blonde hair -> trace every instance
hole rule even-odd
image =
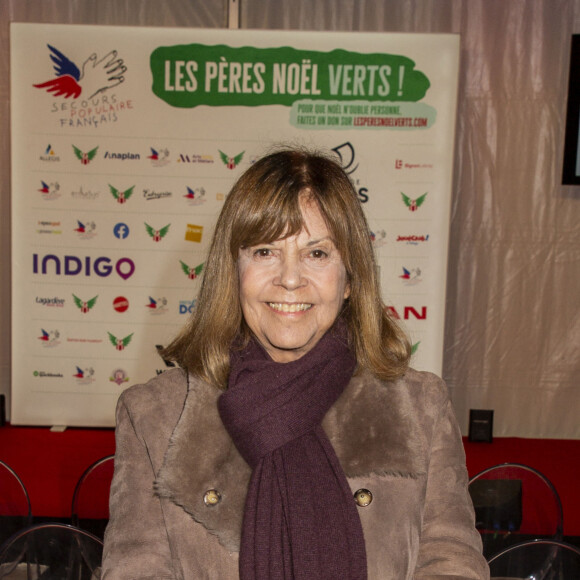
[[[243,320],[239,297],[238,258],[240,248],[268,243],[300,233],[304,225],[300,202],[304,195],[317,204],[345,266],[351,294],[344,304],[342,315],[347,323],[351,345],[356,355],[359,367],[368,370],[380,379],[392,380],[405,373],[410,357],[410,344],[402,331],[388,313],[382,301],[368,225],[352,183],[338,163],[323,154],[296,148],[287,148],[272,153],[258,160],[239,178],[230,191],[217,222],[205,267],[203,281],[195,309],[188,323],[163,353],[164,358],[174,360],[191,373],[221,388],[226,388],[229,371],[229,352],[234,340],[241,339],[242,345],[250,338],[251,332]]]

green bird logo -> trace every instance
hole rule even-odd
[[[109,339],[111,343],[115,346],[116,350],[121,351],[131,342],[132,337],[134,333],[131,334],[121,339],[119,339],[112,334],[113,333],[108,332]]]
[[[98,146],[88,152],[84,152],[74,145],[72,145],[75,155],[79,159],[83,165],[88,165],[91,160],[95,158],[98,148]]]
[[[98,295],[87,301],[84,301],[75,295],[73,293],[73,298],[76,305],[81,311],[81,313],[88,313],[94,306],[98,297]]]
[[[187,264],[180,260],[181,267],[183,271],[188,277],[188,278],[192,280],[198,277],[201,273],[203,269],[204,263],[202,263],[197,266],[191,269]]]
[[[161,229],[157,230],[145,222],[144,224],[147,232],[154,242],[159,242],[162,238],[166,236],[169,230],[170,224],[168,224]]]
[[[241,161],[245,152],[245,151],[241,152],[241,153],[234,157],[230,157],[225,153],[220,150],[218,150],[220,154],[221,159],[228,169],[234,169]]]
[[[415,199],[410,198],[402,192],[401,193],[402,197],[405,204],[409,209],[409,210],[413,212],[417,210],[424,202],[428,193],[428,192]]]
[[[110,184],[109,183],[109,188],[111,193],[116,200],[120,204],[124,204],[132,196],[135,186],[133,186],[128,189],[124,191],[119,190]]]

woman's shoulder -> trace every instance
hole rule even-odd
[[[136,428],[141,422],[152,427],[155,423],[164,424],[175,422],[180,415],[183,408],[188,388],[188,381],[186,372],[178,367],[164,372],[154,377],[145,383],[134,385],[128,388],[121,394],[118,404],[118,410],[125,408]]]

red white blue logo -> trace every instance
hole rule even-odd
[[[54,46],[48,45],[50,59],[53,63],[55,78],[33,85],[36,88],[43,89],[57,97],[71,98],[76,99],[82,95],[84,99],[90,99],[96,95],[104,92],[124,82],[124,74],[127,70],[123,60],[119,58],[116,50],[111,51],[103,57],[99,59],[96,53],[92,54],[79,66]]]

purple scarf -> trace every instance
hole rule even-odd
[[[239,566],[241,580],[367,580],[365,544],[361,524],[351,490],[332,446],[321,426],[322,418],[341,394],[351,378],[356,362],[348,346],[344,325],[339,323],[328,331],[314,348],[298,360],[285,364],[273,362],[263,348],[253,341],[242,351],[232,351],[229,388],[219,399],[218,407],[223,422],[240,453],[253,470],[245,503]]]

